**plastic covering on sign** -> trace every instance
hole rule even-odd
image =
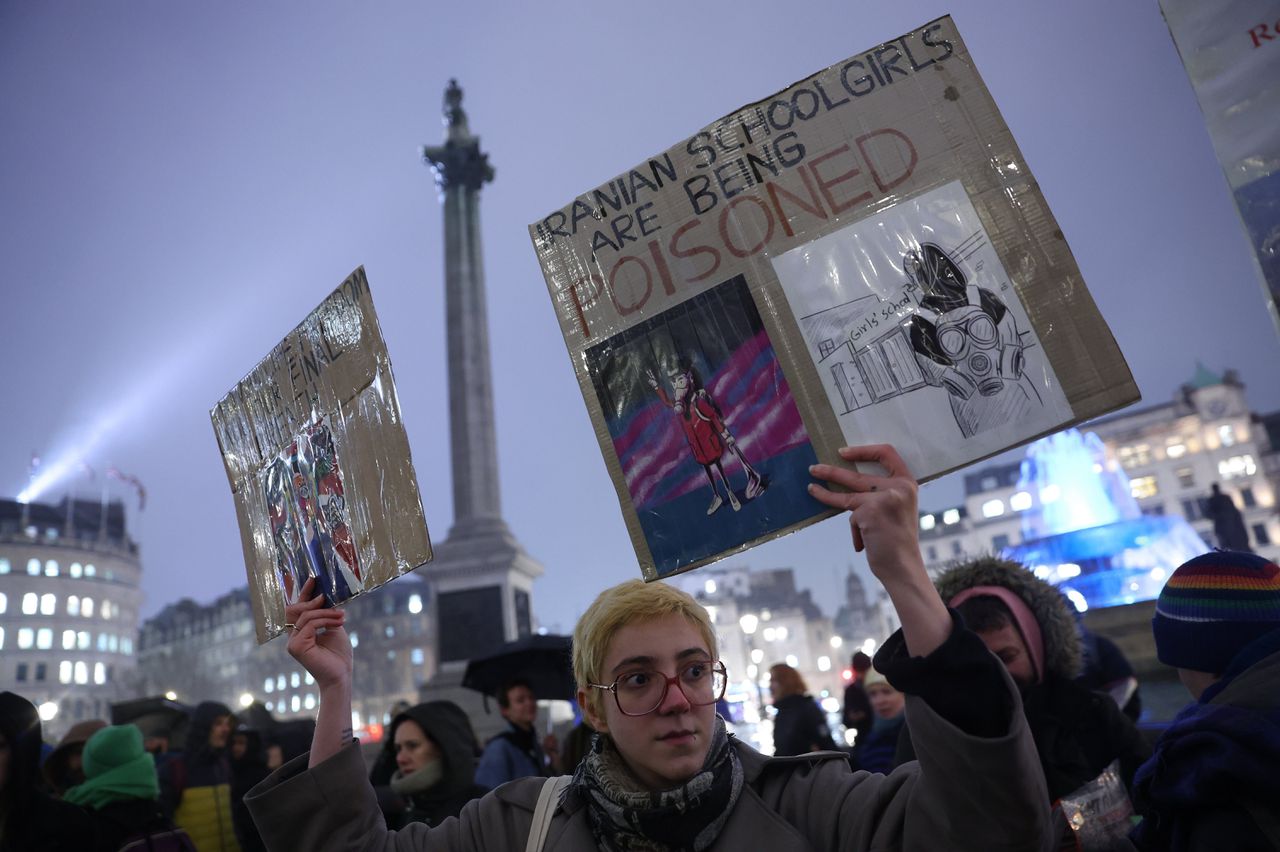
[[[1133,808],[1120,775],[1119,763],[1116,759],[1098,776],[1059,801],[1058,806],[1075,835],[1076,847],[1084,852],[1106,852],[1113,849],[1126,848],[1125,841],[1132,826]]]
[[[259,643],[285,630],[284,606],[296,600],[301,586],[312,576],[331,606],[340,604],[430,560],[431,547],[391,371],[363,268],[359,268],[212,409],[211,416],[237,508]]]
[[[836,450],[846,444],[894,443],[922,482],[1140,398],[1128,367],[1081,279],[1070,251],[951,19],[947,16],[823,70],[764,100],[744,106],[529,226],[575,371],[644,574],[648,580],[693,568],[830,515],[804,491],[812,461],[840,463]]]

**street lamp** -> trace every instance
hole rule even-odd
[[[758,627],[760,619],[754,614],[746,613],[741,616],[739,620],[740,627],[745,635],[750,657],[754,660],[756,650],[753,640],[753,636]],[[761,720],[765,720],[766,712],[763,694],[757,670],[756,675],[752,677],[757,693],[759,705],[759,715]]]

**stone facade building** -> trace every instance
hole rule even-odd
[[[0,500],[0,689],[20,694],[40,707],[47,738],[56,739],[77,721],[108,717],[110,703],[136,693],[134,648],[141,602],[141,566],[137,544],[128,535],[123,504],[67,499],[56,505]]]

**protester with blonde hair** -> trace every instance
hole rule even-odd
[[[436,828],[414,824],[397,833],[386,830],[351,731],[352,656],[341,609],[326,609],[310,585],[286,614],[293,627],[288,649],[315,678],[322,697],[312,751],[279,769],[245,799],[272,850],[609,850],[642,849],[739,850],[1020,850],[1044,848],[1048,841],[1047,793],[1014,685],[1000,664],[949,612],[928,579],[918,548],[916,485],[895,450],[882,446],[842,449],[843,461],[879,463],[884,473],[859,473],[845,466],[815,465],[812,474],[842,490],[811,484],[810,494],[826,505],[849,510],[855,548],[866,551],[871,569],[887,590],[904,627],[877,654],[877,664],[905,693],[922,760],[886,776],[851,772],[842,753],[767,758],[729,734],[713,708],[728,682],[709,616],[690,596],[662,583],[627,582],[601,592],[575,629],[573,666],[584,716],[600,735],[572,777],[519,779],[494,790]]]

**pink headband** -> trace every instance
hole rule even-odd
[[[1028,648],[1036,678],[1037,683],[1042,682],[1044,677],[1044,659],[1045,653],[1041,629],[1034,615],[1024,601],[1014,592],[1004,586],[974,586],[959,593],[950,600],[949,605],[953,608],[971,598],[983,596],[995,597],[1004,603],[1013,615],[1015,625]]]

